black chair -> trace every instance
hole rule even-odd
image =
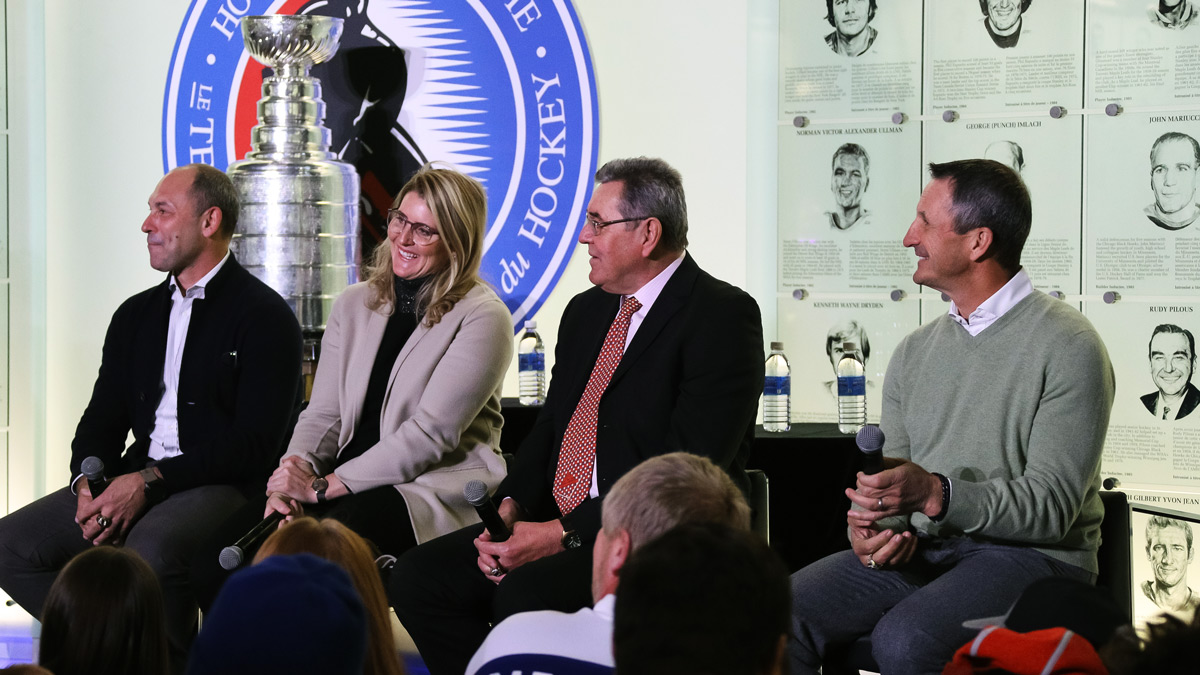
[[[1132,615],[1132,584],[1130,551],[1131,519],[1129,504],[1125,492],[1103,490],[1100,494],[1104,508],[1104,516],[1101,526],[1101,542],[1097,553],[1099,569],[1096,586],[1110,591],[1117,605],[1131,621]],[[870,636],[866,635],[849,645],[831,646],[826,655],[826,661],[822,669],[823,675],[854,675],[862,671],[878,673],[880,669],[872,656]]]
[[[746,474],[750,482],[749,504],[751,508],[751,529],[763,537],[764,541],[770,542],[769,530],[770,526],[769,511],[769,479],[764,471],[756,469],[747,469]]]
[[[1130,508],[1126,493],[1118,491],[1101,491],[1101,498],[1104,505],[1104,519],[1101,526],[1101,543],[1098,553],[1099,569],[1096,586],[1109,591],[1117,605],[1131,621],[1132,619],[1131,519]]]

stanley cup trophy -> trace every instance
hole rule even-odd
[[[310,393],[319,340],[334,298],[357,279],[360,180],[353,166],[336,160],[330,150],[331,133],[323,124],[326,114],[319,81],[308,74],[311,66],[328,60],[336,53],[343,25],[343,19],[308,15],[244,16],[241,26],[247,50],[253,58],[274,70],[273,76],[264,80],[257,108],[258,124],[252,129],[252,149],[243,160],[232,163],[226,171],[239,191],[242,207],[240,225],[231,247],[242,265],[281,294],[294,311],[305,334],[306,401]]]

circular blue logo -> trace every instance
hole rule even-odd
[[[407,178],[426,161],[444,162],[481,181],[489,194],[489,222],[481,273],[508,305],[516,328],[532,317],[557,282],[575,246],[592,188],[598,149],[597,103],[589,50],[570,0],[374,0],[192,0],[174,49],[163,103],[163,170],[198,161],[223,169],[249,152],[264,69],[245,50],[238,20],[247,15],[311,13],[342,18],[345,22],[338,52],[329,62],[312,67],[312,75],[320,80],[333,153],[356,167],[362,180],[361,229],[364,252],[386,236],[386,209]]]

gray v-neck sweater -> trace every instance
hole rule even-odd
[[[953,499],[944,520],[936,524],[918,513],[911,519],[915,527],[935,536],[968,535],[975,539],[1030,546],[1060,560],[1095,572],[1103,507],[1098,494],[1100,461],[1114,394],[1114,375],[1104,344],[1091,324],[1078,310],[1035,290],[974,338],[947,314],[920,328],[901,341],[889,363],[883,393],[881,426],[886,435],[885,455],[910,459],[929,471],[942,473],[952,479]]]

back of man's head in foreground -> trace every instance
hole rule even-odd
[[[650,458],[635,467],[617,481],[605,499],[602,511],[602,526],[593,548],[592,593],[594,603],[617,591],[622,568],[631,552],[680,524],[691,522],[714,522],[745,530],[750,528],[750,509],[744,497],[727,473],[706,458],[686,452],[676,452]]]
[[[782,661],[790,611],[790,597],[787,569],[761,538],[750,532],[714,523],[690,523],[675,528],[635,552],[623,569],[614,618],[614,650],[616,669],[622,675],[759,675],[782,672]]]
[[[688,522],[718,522],[742,529],[750,528],[750,509],[744,497],[727,473],[707,458],[685,452],[675,452],[650,458],[635,467],[617,481],[605,499],[602,511],[602,526],[610,535],[621,529],[629,532],[634,550],[678,525]]]

